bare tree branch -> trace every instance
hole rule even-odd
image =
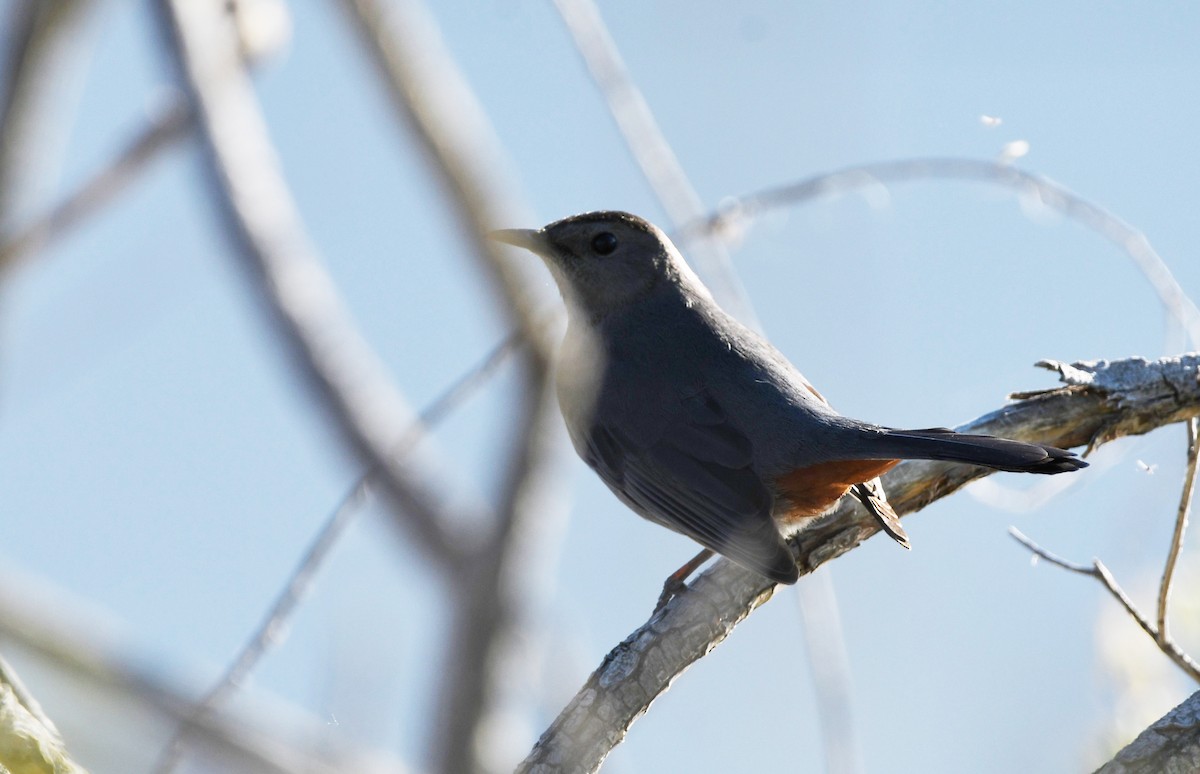
[[[1195,681],[1200,682],[1200,666],[1175,643],[1168,630],[1167,606],[1175,567],[1187,522],[1194,486],[1197,463],[1196,416],[1186,420],[1188,431],[1187,468],[1171,546],[1161,582],[1157,608],[1157,626],[1139,610],[1108,569],[1099,559],[1094,559],[1091,566],[1070,562],[1046,550],[1015,528],[1010,528],[1010,534],[1036,555],[1064,569],[1098,579],[1128,613],[1155,642],[1159,649]]]
[[[430,489],[429,477],[389,458],[390,446],[414,418],[379,361],[356,330],[305,231],[284,180],[241,57],[231,21],[218,4],[177,1],[154,4],[162,18],[164,34],[202,132],[211,183],[229,231],[242,258],[261,290],[285,340],[291,345],[301,371],[317,391],[348,444],[369,469],[379,466],[385,491],[397,506],[398,520],[444,571],[460,565],[474,540],[465,525],[473,519],[450,511]]]
[[[1191,696],[1141,733],[1109,762],[1097,770],[1094,774],[1157,774],[1193,772],[1200,769],[1200,691]]]
[[[538,325],[531,294],[533,271],[528,264],[514,264],[495,241],[487,238],[488,232],[527,219],[514,185],[503,176],[503,155],[487,118],[448,52],[444,50],[436,24],[415,0],[386,7],[377,0],[341,0],[389,94],[398,117],[410,128],[435,165],[464,225],[464,235],[468,237],[488,277],[499,284],[509,302],[506,307],[519,331],[533,345],[529,354],[544,367],[554,349],[547,330]]]
[[[774,589],[768,580],[722,559],[610,653],[542,737],[518,770],[524,772],[595,771],[633,723],[681,672],[721,642],[741,620],[770,598]],[[1066,447],[1097,444],[1124,435],[1145,433],[1158,427],[1200,415],[1200,353],[1152,361],[1136,359],[1065,364],[1049,362],[1042,365],[1058,371],[1066,386],[1035,393],[959,428],[963,430]],[[937,462],[903,462],[883,478],[893,505],[901,515],[915,511],[990,472],[982,468]],[[831,514],[795,538],[801,572],[805,574],[854,548],[879,529],[875,522],[853,504],[845,501]]]
[[[1115,579],[1111,572],[1099,559],[1095,559],[1091,566],[1074,563],[1060,557],[1043,548],[1015,528],[1010,528],[1010,535],[1039,557],[1044,559],[1057,566],[1075,573],[1086,575],[1096,578],[1122,606],[1126,611],[1153,640],[1162,652],[1166,655],[1194,680],[1200,682],[1200,666],[1177,646],[1171,638],[1156,628],[1153,622],[1140,612],[1136,605]]]

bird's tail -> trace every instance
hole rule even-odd
[[[1051,474],[1067,472],[1087,467],[1088,463],[1078,457],[1072,452],[1046,445],[1026,443],[982,435],[962,434],[946,428],[931,428],[915,430],[885,430],[878,440],[880,455],[890,458],[948,461],[973,464],[1005,471]]]

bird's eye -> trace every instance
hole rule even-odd
[[[611,232],[601,232],[594,237],[591,242],[591,247],[596,254],[603,256],[613,253],[618,248],[618,240]]]

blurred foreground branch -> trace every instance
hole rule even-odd
[[[555,480],[549,473],[556,455],[556,411],[549,384],[552,332],[535,314],[531,289],[537,287],[532,261],[517,265],[487,233],[523,218],[514,185],[502,177],[503,155],[488,118],[444,44],[434,19],[415,1],[386,6],[376,0],[345,0],[342,4],[388,92],[397,117],[415,136],[448,190],[478,262],[526,343],[521,397],[513,421],[515,436],[502,486],[501,501],[485,545],[454,576],[455,607],[452,628],[447,637],[445,675],[439,699],[431,752],[436,770],[451,774],[498,769],[508,763],[488,754],[498,747],[483,737],[499,715],[507,668],[517,660],[520,633],[534,585],[530,579],[538,567],[544,522],[561,510],[551,501]]]
[[[380,468],[383,489],[406,516],[399,521],[442,567],[461,565],[471,540],[467,516],[448,512],[444,503],[430,489],[429,478],[390,458],[390,447],[415,418],[376,357],[356,329],[303,226],[283,177],[242,58],[233,22],[217,4],[178,1],[158,4],[164,35],[200,128],[213,189],[231,238],[258,285],[301,369],[365,468]]]
[[[538,742],[519,770],[524,772],[595,771],[636,720],[676,677],[720,643],[741,621],[774,594],[771,582],[726,560],[720,560],[680,595],[612,650]],[[1095,446],[1125,435],[1139,434],[1200,415],[1200,352],[1150,362],[1140,358],[1067,364],[1044,360],[1040,365],[1059,372],[1063,387],[1018,395],[1015,402],[956,429],[964,432],[983,433],[1064,447]],[[937,462],[905,461],[884,477],[890,501],[899,514],[912,513],[990,472],[982,468]],[[851,550],[879,530],[874,520],[846,498],[835,511],[794,539],[803,575]]]
[[[276,723],[272,732],[248,722],[245,716],[196,718],[187,696],[158,677],[135,666],[124,650],[98,634],[98,627],[77,609],[67,611],[61,601],[49,599],[14,582],[0,583],[0,643],[6,652],[23,653],[72,678],[65,683],[76,687],[72,696],[92,702],[102,696],[113,715],[129,712],[139,719],[141,734],[134,742],[142,757],[153,751],[148,742],[163,732],[165,722],[187,725],[195,750],[203,760],[220,770],[260,774],[320,774],[349,771],[402,773],[396,762],[356,751],[333,733],[316,723],[299,732],[293,727],[295,738],[287,741],[277,734],[282,725]],[[96,729],[106,729],[102,718],[95,718]],[[114,747],[130,740],[113,739]],[[70,769],[49,769],[59,773]]]

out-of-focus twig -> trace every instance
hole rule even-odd
[[[349,445],[369,469],[379,465],[383,490],[396,505],[397,523],[402,524],[444,571],[459,566],[474,540],[466,526],[473,517],[453,512],[431,489],[428,476],[389,458],[390,445],[414,418],[383,367],[354,326],[303,227],[286,184],[242,60],[232,23],[219,4],[176,1],[157,4],[165,37],[201,132],[211,183],[235,247],[258,285],[300,367]]]
[[[704,215],[705,208],[637,85],[633,80],[593,1],[589,0],[555,0],[555,5],[608,108],[629,150],[674,227],[692,222]],[[755,328],[759,327],[752,305],[723,245],[718,240],[706,240],[694,245],[689,255],[720,303],[743,322]]]
[[[485,114],[450,54],[445,50],[435,22],[416,0],[395,4],[386,10],[378,0],[344,0],[343,4],[390,93],[396,113],[410,129],[435,165],[473,242],[480,265],[506,303],[512,321],[530,345],[524,363],[524,386],[514,423],[517,433],[504,481],[501,505],[486,545],[456,577],[455,615],[447,650],[447,664],[434,726],[438,731],[432,756],[439,771],[456,773],[499,769],[511,762],[487,759],[490,746],[481,742],[481,735],[495,716],[501,698],[504,668],[517,654],[516,633],[530,586],[529,575],[538,564],[533,546],[541,541],[536,527],[555,514],[549,495],[555,484],[548,472],[553,453],[554,410],[548,384],[551,344],[548,330],[533,313],[531,264],[516,265],[486,233],[518,221],[515,187],[502,177],[502,154]]]
[[[6,237],[0,247],[0,272],[11,270],[25,258],[47,246],[74,226],[112,201],[134,181],[162,151],[187,134],[191,124],[186,102],[173,99],[155,116],[109,164],[85,181],[48,212],[21,228],[19,232]]]
[[[1123,250],[1146,277],[1173,320],[1181,327],[1193,347],[1200,347],[1200,311],[1184,292],[1161,257],[1150,244],[1145,234],[1104,208],[1087,200],[1048,178],[1021,170],[1007,163],[965,158],[919,158],[860,165],[812,176],[801,181],[732,199],[717,212],[687,225],[682,231],[683,238],[734,230],[741,224],[771,210],[787,207],[818,196],[830,195],[880,183],[943,179],[952,179],[992,183],[1036,196],[1040,202],[1107,238]]]
[[[527,772],[594,771],[651,703],[687,667],[711,651],[751,612],[770,598],[774,589],[769,581],[722,558],[608,655],[546,732],[517,771]],[[1066,386],[1038,392],[958,428],[962,432],[989,434],[1069,448],[1125,435],[1145,433],[1164,425],[1200,416],[1200,353],[1148,362],[1140,359],[1055,365]],[[883,477],[892,504],[900,514],[912,513],[986,473],[982,468],[947,463],[905,461]],[[835,510],[795,539],[802,574],[809,572],[851,550],[880,529],[874,519],[845,498]]]
[[[503,173],[506,163],[486,115],[450,55],[444,49],[435,21],[413,0],[387,6],[377,0],[342,0],[377,71],[388,89],[395,112],[422,145],[450,193],[465,232],[488,275],[501,286],[510,303],[506,307],[519,331],[531,343],[530,356],[547,363],[553,348],[546,329],[537,325],[531,288],[535,286],[532,262],[513,264],[500,245],[486,236],[490,231],[529,219],[512,182]]]
[[[278,597],[227,670],[195,706],[191,714],[191,723],[182,725],[165,748],[155,768],[161,774],[173,771],[180,759],[189,731],[216,709],[230,694],[244,683],[257,665],[272,647],[278,645],[289,620],[312,584],[317,572],[366,499],[379,470],[373,469],[359,479],[337,506],[320,530]],[[404,434],[392,451],[393,457],[403,457],[434,426],[439,423],[481,387],[521,342],[518,336],[512,335],[495,348],[422,411],[418,422]]]
[[[1190,509],[1193,498],[1198,464],[1200,460],[1200,441],[1198,441],[1198,429],[1200,421],[1194,418],[1186,422],[1187,436],[1186,471],[1170,547],[1162,576],[1158,601],[1158,639],[1160,645],[1169,638],[1168,623],[1168,606],[1171,588],[1177,562],[1182,546],[1184,534],[1187,527]]]

